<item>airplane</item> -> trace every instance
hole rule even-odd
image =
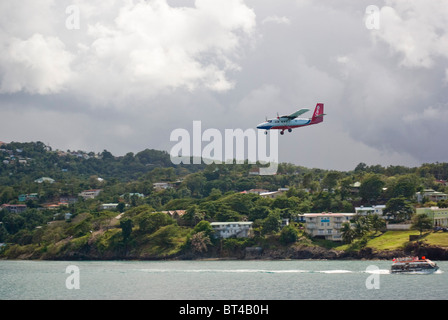
[[[295,128],[317,124],[323,122],[324,110],[324,103],[318,103],[315,108],[314,113],[312,118],[299,118],[297,117],[309,111],[310,109],[303,108],[289,115],[283,116],[279,116],[277,112],[277,118],[270,119],[266,119],[266,121],[258,125],[256,129],[266,129],[265,134],[268,134],[268,131],[273,129],[277,130],[281,130],[279,134],[283,135],[285,130],[289,130],[287,131],[290,132]]]

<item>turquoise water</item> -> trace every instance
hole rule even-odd
[[[448,293],[448,261],[438,262],[440,270],[430,275],[389,274],[390,261],[342,261],[290,260],[283,261],[100,261],[0,261],[0,300],[16,299],[65,300],[93,300],[97,299],[108,300],[146,299],[159,300],[350,300],[447,300]],[[66,273],[67,266],[75,266],[80,273]],[[79,283],[79,289],[68,289],[76,283]]]

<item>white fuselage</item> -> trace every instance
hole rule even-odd
[[[264,130],[277,129],[282,130],[286,129],[290,129],[310,124],[311,120],[312,119],[304,118],[299,118],[291,120],[288,119],[276,118],[274,119],[270,119],[267,121],[262,123],[257,126],[258,129],[266,129]]]

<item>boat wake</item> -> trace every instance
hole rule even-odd
[[[355,271],[345,270],[302,270],[298,269],[282,270],[277,270],[255,269],[197,269],[181,270],[177,270],[169,269],[171,270],[159,269],[138,269],[138,271],[150,273],[255,273],[278,274],[306,273],[336,274],[340,274],[355,273]]]

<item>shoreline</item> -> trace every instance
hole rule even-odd
[[[264,249],[256,253],[246,250],[240,250],[236,252],[230,253],[209,252],[208,254],[199,254],[190,252],[186,252],[169,256],[141,256],[128,253],[115,254],[111,252],[107,254],[99,254],[96,252],[70,252],[59,255],[50,255],[22,254],[8,257],[4,256],[0,257],[0,260],[21,261],[27,260],[32,261],[189,261],[248,261],[252,260],[257,261],[301,260],[349,260],[364,261],[375,260],[390,261],[395,258],[411,256],[424,256],[432,260],[441,261],[448,261],[448,248],[433,246],[413,246],[398,250],[386,250],[380,251],[370,248],[366,248],[355,251],[341,251],[319,247],[307,247],[297,246],[293,247],[270,249]]]

